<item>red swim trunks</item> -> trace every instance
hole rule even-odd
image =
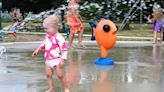
[[[67,23],[69,24],[70,28],[70,33],[73,34],[77,33],[79,31],[84,30],[84,26],[79,24],[82,24],[80,23],[82,22],[79,23],[78,20],[73,16],[69,16],[67,19]],[[81,18],[80,20],[81,22]]]

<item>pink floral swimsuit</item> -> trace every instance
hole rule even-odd
[[[41,44],[39,48],[41,49],[39,50],[45,50],[45,56],[46,60],[51,60],[57,58],[67,59],[67,49],[64,37],[59,33],[57,33],[52,35],[46,34],[45,33],[45,38],[43,42],[43,44]]]

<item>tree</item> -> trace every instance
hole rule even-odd
[[[81,11],[83,12],[81,12],[83,16],[84,17],[88,18],[92,17],[91,18],[102,15],[109,17],[115,20],[116,22],[116,20],[120,20],[124,19],[127,14],[129,11],[138,0],[87,0],[89,1],[84,1],[82,5],[82,7],[83,7]],[[140,12],[141,14],[140,8],[141,10],[141,4],[142,6],[142,15],[143,19],[146,23],[147,19],[147,16],[152,12],[152,8],[155,1],[156,3],[156,0],[140,0],[134,7],[133,11],[131,12],[135,14],[130,14],[129,16],[129,20],[138,21],[140,20],[140,15],[141,17]],[[98,4],[99,7],[97,9],[93,4],[93,3]]]
[[[138,0],[81,0],[81,15],[87,19],[91,19],[101,15],[109,17],[114,19],[115,21],[124,19],[128,12],[132,7]],[[44,11],[48,9],[60,7],[60,5],[64,4],[66,1],[67,0],[62,1],[64,0],[1,0],[3,5],[3,9],[5,9],[9,10],[13,7],[16,7],[21,9],[21,12],[28,12],[30,11],[34,13],[38,13]],[[140,0],[141,3],[139,3],[136,5],[133,12],[135,13],[131,16],[129,16],[129,20],[135,21],[139,21],[141,18],[141,13],[140,6],[142,3],[142,19],[145,21],[147,21],[147,17],[152,11],[153,3],[155,2],[159,2],[163,8],[164,6],[164,1],[162,0]],[[136,10],[138,11],[134,12]]]
[[[47,9],[56,8],[62,4],[64,2],[60,0],[0,0],[2,1],[3,9],[6,10],[10,11],[11,9],[11,8],[15,7],[20,9],[22,13],[23,12],[28,12],[30,11],[34,13],[37,13],[47,10]]]
[[[162,6],[160,7],[164,8],[164,0],[157,0],[157,2]]]

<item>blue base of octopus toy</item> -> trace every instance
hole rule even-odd
[[[114,65],[114,61],[110,58],[97,58],[94,62],[94,64],[99,65]]]

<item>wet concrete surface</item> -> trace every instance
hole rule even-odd
[[[65,78],[67,79],[71,92],[139,92],[137,91],[144,92],[164,92],[164,53],[164,49],[163,45],[134,45],[129,44],[129,45],[120,43],[110,50],[108,56],[114,60],[116,64],[112,66],[100,66],[93,64],[94,60],[99,57],[100,53],[99,48],[95,45],[92,50],[92,45],[88,45],[88,48],[82,49],[76,48],[69,50],[68,59],[65,65],[64,72],[65,70]],[[44,63],[43,52],[38,56],[34,58],[31,58],[31,54],[33,50],[37,47],[39,43],[35,44],[24,44],[20,44],[8,45],[3,45],[6,47],[7,51],[0,60],[0,92],[44,92],[47,88],[47,83],[46,78],[44,72]],[[62,87],[60,82],[57,78],[55,73],[54,76],[56,92],[62,92]]]

